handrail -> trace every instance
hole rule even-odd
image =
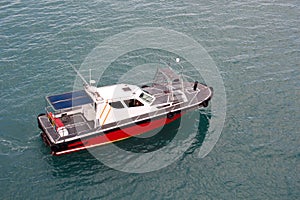
[[[120,127],[118,126],[125,126],[132,123],[131,121],[129,122],[125,122],[125,123],[123,122],[129,120],[127,119],[125,120],[118,121],[116,125],[112,127],[106,128],[105,127],[105,131],[111,130],[112,129],[116,127],[116,126]],[[87,133],[87,136],[90,135],[97,133],[100,129],[102,129],[101,125],[100,127],[96,129],[92,132]],[[160,113],[156,116],[161,116],[170,112],[168,111]],[[183,110],[187,109],[188,106],[183,106],[185,107],[181,107],[180,110]],[[171,110],[173,109],[170,110],[171,112],[175,112],[179,109]],[[143,119],[139,119],[137,122],[144,120],[144,118]],[[68,139],[65,137],[61,137],[65,140],[64,141]],[[145,119],[152,118],[150,117],[151,116],[145,118]],[[177,105],[181,104],[184,102],[176,104]],[[193,104],[193,106],[195,106],[198,104]],[[173,104],[171,107],[173,106],[175,107]],[[162,111],[160,110],[159,110],[157,111]],[[136,118],[135,120],[137,120]]]
[[[188,105],[191,105],[192,103],[192,102],[198,94],[200,92],[197,92],[191,99]]]

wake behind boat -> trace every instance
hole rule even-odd
[[[213,89],[196,81],[189,81],[187,77],[176,73],[169,67],[165,68],[158,68],[152,84],[140,87],[136,85],[124,84],[119,84],[101,87],[96,87],[93,82],[87,83],[79,73],[77,74],[83,79],[84,85],[83,90],[48,96],[46,98],[49,105],[46,108],[46,113],[38,115],[38,126],[42,131],[41,136],[46,144],[49,146],[53,155],[60,155],[95,147],[119,141],[148,132],[172,122],[179,118],[188,110],[196,109],[200,106],[206,108],[213,94]]]

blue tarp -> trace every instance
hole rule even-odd
[[[88,104],[93,102],[93,101],[84,90],[80,90],[82,91],[77,91],[66,93],[50,96],[47,97],[47,98],[49,102],[53,107],[56,110],[64,109],[74,107],[83,105]]]

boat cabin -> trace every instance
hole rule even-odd
[[[160,112],[165,112],[163,109],[171,106],[177,103],[183,103],[188,101],[184,91],[184,85],[182,77],[173,72],[170,68],[159,68],[153,81],[153,83],[148,86],[139,87],[135,85],[125,84],[118,84],[109,86],[99,87],[85,84],[84,90],[77,91],[45,97],[54,111],[54,113],[47,111],[50,121],[49,112],[53,117],[53,124],[60,124],[58,131],[62,137],[70,134],[70,130],[77,133],[83,132],[87,130],[102,128],[105,126],[115,126],[124,122],[135,121],[149,116],[150,114],[154,116]],[[68,127],[68,131],[64,129],[65,125]],[[74,127],[74,130],[73,130],[69,127]],[[79,124],[81,128],[77,128]]]

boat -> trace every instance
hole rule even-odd
[[[127,139],[157,129],[178,119],[184,114],[191,110],[197,109],[200,107],[207,107],[213,95],[213,88],[192,79],[182,74],[178,73],[169,66],[158,68],[152,82],[146,85],[118,84],[99,87],[95,86],[95,81],[91,80],[88,83],[81,74],[74,68],[77,73],[83,82],[83,89],[65,93],[46,96],[47,105],[45,109],[45,113],[39,114],[37,118],[38,126],[41,130],[41,136],[45,144],[50,147],[52,155],[60,155],[67,154],[86,149],[93,148]]]

